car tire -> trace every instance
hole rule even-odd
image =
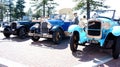
[[[35,42],[39,40],[41,38],[38,36],[31,36],[31,39]],[[37,32],[34,30],[30,32],[35,33]]]
[[[55,44],[59,44],[62,38],[62,34],[61,30],[56,30],[58,31],[53,32],[53,41]]]
[[[74,32],[70,38],[70,48],[72,52],[76,52],[78,47],[78,38],[76,34],[75,36]]]
[[[120,36],[117,38],[116,39],[114,42],[115,42],[113,45],[112,51],[112,55],[114,59],[118,59],[119,58],[120,50]]]
[[[27,36],[27,32],[25,28],[23,27],[19,29],[18,36],[20,39],[25,39]]]
[[[5,28],[3,32],[4,36],[7,38],[9,38],[11,34],[10,31],[11,33],[10,28]]]

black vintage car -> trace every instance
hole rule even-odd
[[[3,33],[6,38],[9,38],[11,34],[12,35],[16,35],[20,38],[22,39],[26,38],[29,31],[29,28],[35,24],[36,23],[38,22],[26,21],[15,21],[13,22],[12,22],[4,27]]]

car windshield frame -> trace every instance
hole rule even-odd
[[[104,17],[114,19],[115,15],[115,10],[97,10],[92,12],[95,14],[92,15],[92,19],[94,16],[95,18],[98,17]]]

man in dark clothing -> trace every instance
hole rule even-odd
[[[74,21],[73,19],[74,24],[78,24],[79,22],[79,16],[78,18],[77,13],[74,13]]]

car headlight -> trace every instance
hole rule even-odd
[[[33,27],[38,28],[39,26],[39,24],[37,22],[34,26],[33,24]]]
[[[82,29],[83,28],[87,26],[87,20],[85,19],[81,20],[80,19],[79,25]]]
[[[3,26],[5,26],[9,25],[9,23],[3,23]]]
[[[111,26],[109,22],[104,22],[103,24],[103,28],[106,29],[110,29]]]
[[[19,26],[22,25],[20,23],[16,23],[18,27]]]
[[[52,26],[48,21],[47,28],[51,28]]]

